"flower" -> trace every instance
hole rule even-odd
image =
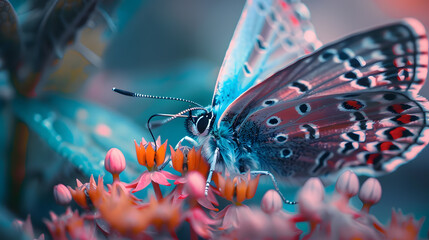
[[[181,178],[177,179],[174,183],[176,185],[175,189],[171,192],[173,204],[178,202],[188,197],[189,193],[193,193],[193,198],[195,198],[200,205],[208,209],[217,211],[218,209],[213,205],[219,205],[213,192],[213,187],[209,188],[208,195],[204,197],[205,184],[205,180],[204,176],[207,176],[209,165],[204,159],[201,154],[201,149],[196,150],[187,146],[182,146],[180,142],[176,152],[170,145],[172,164],[174,169],[182,174]]]
[[[76,179],[77,185],[78,186],[74,189],[68,186],[68,188],[74,201],[81,207],[85,209],[89,209],[89,206],[92,204],[88,204],[88,200],[90,200],[88,196],[88,191],[90,188],[90,186],[91,184],[95,186],[96,185],[92,175],[91,175],[89,183],[82,184],[78,179]]]
[[[228,173],[225,179],[219,172],[215,176],[214,181],[218,189],[218,194],[222,197],[234,203],[227,206],[217,214],[213,214],[214,219],[218,220],[222,220],[222,225],[219,229],[224,230],[222,229],[237,228],[239,225],[238,212],[242,208],[249,208],[241,203],[245,200],[253,198],[256,192],[259,181],[260,174],[255,177],[251,178],[250,172],[244,175],[235,175],[232,179]]]
[[[189,210],[185,212],[183,216],[186,221],[188,221],[193,231],[194,231],[200,236],[203,238],[207,239],[212,238],[212,232],[210,232],[214,229],[210,226],[215,225],[217,225],[219,221],[209,218],[206,214],[201,208],[197,207],[194,207]]]
[[[336,206],[337,209],[346,213],[351,214],[357,217],[359,213],[353,209],[348,206],[350,198],[354,196],[358,193],[359,189],[359,181],[355,173],[349,170],[340,175],[341,176],[337,179],[336,186],[336,190],[337,194],[333,197],[337,197],[331,202]]]
[[[56,203],[62,205],[66,205],[70,203],[72,199],[72,198],[71,194],[69,190],[66,186],[62,184],[57,184],[59,185],[54,186],[54,196]]]
[[[349,170],[341,174],[336,183],[336,191],[345,197],[346,197],[348,201],[349,199],[357,194],[359,190],[359,181],[356,175],[356,174]]]
[[[382,191],[381,186],[378,180],[374,178],[368,178],[364,183],[361,188],[359,195],[359,197],[364,204],[362,208],[362,211],[368,212],[370,207],[375,204],[381,199]]]
[[[282,210],[283,206],[283,201],[277,191],[271,189],[266,192],[262,200],[261,204],[261,208],[264,212],[268,214],[272,214]]]
[[[25,233],[28,237],[28,238],[36,240],[43,240],[45,239],[44,234],[38,235],[40,236],[36,239],[35,237],[33,228],[30,215],[29,214],[24,222],[20,220],[14,220],[13,222],[13,226],[19,231]]]
[[[44,224],[45,223],[53,239],[68,239],[68,235],[72,239],[95,239],[94,233],[95,229],[93,224],[80,216],[77,210],[73,212],[70,208],[67,208],[66,212],[58,217],[54,212],[50,212],[51,220],[44,220]]]
[[[185,191],[197,199],[200,198],[205,197],[204,191],[205,189],[205,180],[203,176],[198,172],[194,172],[194,171],[187,174],[187,183],[185,186]]]
[[[105,192],[102,204],[98,204],[97,207],[102,219],[106,221],[110,227],[111,231],[119,233],[125,236],[136,236],[140,234],[149,226],[153,213],[153,211],[147,208],[136,204],[132,197],[124,192],[118,185],[114,184],[112,187],[110,195],[107,196]]]
[[[423,218],[419,220],[415,220],[413,216],[409,215],[407,216],[402,214],[401,210],[398,211],[392,210],[392,217],[389,226],[385,229],[386,239],[418,239],[418,234],[422,225],[424,220]]]
[[[170,194],[172,197],[172,203],[176,204],[187,198],[189,196],[191,196],[193,200],[196,200],[198,204],[199,204],[207,209],[217,211],[219,210],[213,205],[219,205],[217,200],[213,192],[213,187],[209,188],[208,195],[206,196],[204,195],[205,185],[205,180],[199,172],[193,171],[186,174],[185,177],[178,178],[174,183],[176,186]]]
[[[159,171],[154,171],[152,172],[146,171],[139,176],[141,177],[138,177],[137,181],[129,185],[129,187],[133,187],[134,188],[133,193],[136,192],[140,191],[145,188],[152,182],[154,182],[158,184],[166,186],[170,186],[171,184],[166,180],[177,180],[178,178],[179,177],[166,171],[161,170]]]
[[[165,141],[162,145],[160,137],[157,138],[156,145],[157,149],[153,149],[155,148],[155,144],[153,142],[149,142],[149,144],[143,137],[142,140],[139,145],[135,140],[134,140],[136,151],[137,159],[139,163],[140,164],[147,167],[149,171],[155,170],[163,164],[165,160],[167,141]]]
[[[203,176],[207,175],[209,168],[208,164],[203,157],[201,153],[201,147],[198,151],[193,147],[191,148],[186,146],[182,146],[179,142],[179,145],[176,151],[170,146],[171,157],[173,168],[177,171],[183,174],[192,171],[196,171],[200,172]]]
[[[168,199],[155,200],[154,198],[151,198],[149,205],[149,209],[153,211],[152,219],[151,220],[151,224],[155,226],[155,227],[160,233],[164,230],[167,230],[173,237],[175,234],[174,232],[181,222],[181,209],[182,205],[180,204],[173,205]]]
[[[240,225],[225,236],[230,239],[294,239],[298,240],[302,232],[296,227],[294,222],[290,219],[289,215],[283,212],[283,214],[267,214],[259,209],[254,209],[245,207],[241,207],[236,209],[237,218]]]
[[[139,145],[135,140],[136,153],[138,162],[142,165],[146,166],[148,170],[144,172],[132,183],[127,186],[134,188],[133,193],[141,190],[147,187],[151,182],[158,198],[163,198],[158,184],[168,186],[172,185],[166,180],[177,180],[179,177],[166,171],[159,169],[163,164],[165,160],[167,141],[162,144],[159,136],[157,140],[156,146],[159,146],[157,150],[154,150],[155,143],[147,143],[143,137]]]
[[[219,195],[228,200],[233,202],[239,206],[244,200],[253,198],[256,192],[259,181],[260,174],[253,178],[251,178],[250,173],[237,175],[231,179],[228,175],[225,179],[220,173],[217,173],[214,178],[214,182],[215,182],[220,194]]]
[[[324,190],[323,185],[319,178],[309,178],[301,189],[298,196],[298,200],[299,204],[298,205],[300,213],[311,222],[317,222],[321,221],[321,211],[325,206],[324,201],[323,203],[325,191]]]
[[[107,153],[105,159],[104,165],[106,170],[112,174],[114,181],[118,181],[119,179],[119,175],[125,168],[126,167],[126,163],[125,158],[123,154],[119,149],[115,148],[111,148]]]

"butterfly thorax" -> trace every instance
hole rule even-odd
[[[212,112],[209,107],[207,113],[201,113],[193,117],[189,117],[186,124],[189,131],[197,141],[202,150],[203,155],[209,164],[216,160],[216,171],[224,172],[226,170],[231,173],[241,173],[249,170],[258,169],[256,162],[249,157],[252,150],[249,143],[242,143],[238,137],[237,133],[227,121],[223,121],[218,125],[213,123],[215,122],[216,114]],[[217,148],[220,151],[218,156],[214,155]]]

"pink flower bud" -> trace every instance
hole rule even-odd
[[[197,199],[201,198],[205,196],[205,179],[199,172],[193,171],[187,173],[187,181],[186,186],[187,192]]]
[[[320,220],[320,214],[324,207],[324,188],[322,183],[319,178],[315,178],[313,177],[306,181],[305,185],[301,189],[298,196],[299,207],[300,213],[314,221]]]
[[[66,205],[70,203],[72,199],[72,198],[71,194],[69,190],[66,186],[62,184],[57,184],[59,185],[54,186],[54,197],[57,204],[62,205]]]
[[[270,189],[272,190],[267,191],[264,196],[261,203],[261,208],[265,213],[270,214],[280,211],[283,207],[283,202],[280,196],[277,191]]]
[[[117,175],[119,174],[125,169],[126,165],[125,158],[123,154],[119,149],[115,148],[111,148],[107,153],[105,159],[105,169],[113,175]]]
[[[374,178],[368,178],[363,184],[360,191],[359,196],[359,197],[364,204],[363,210],[364,209],[369,210],[370,206],[377,203],[380,199],[382,194],[382,189],[380,184],[378,180]]]
[[[358,193],[359,189],[359,181],[356,175],[356,174],[351,171],[347,171],[342,174],[341,174],[336,183],[336,191],[341,194],[348,198],[350,198],[354,196]]]

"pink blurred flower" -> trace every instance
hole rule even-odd
[[[264,212],[268,214],[272,214],[280,211],[283,207],[283,202],[280,196],[277,192],[277,191],[271,189],[266,192],[262,200],[261,204],[261,208]]]
[[[213,192],[213,188],[210,187],[207,198],[204,194],[205,186],[205,180],[199,172],[195,171],[191,171],[186,174],[185,177],[178,178],[174,183],[176,186],[170,194],[172,195],[172,203],[176,204],[190,196],[198,202],[202,206],[210,210],[219,210],[213,205],[219,205]]]
[[[345,213],[350,214],[356,217],[360,214],[349,206],[349,202],[350,198],[354,196],[358,193],[359,189],[359,181],[355,173],[351,171],[347,171],[340,175],[341,176],[337,179],[336,186],[336,192],[339,193],[335,195],[333,201],[332,199],[332,204],[339,210]]]
[[[340,175],[336,183],[336,191],[341,194],[347,198],[347,200],[354,196],[358,193],[359,189],[359,181],[356,175],[356,174],[349,170]]]
[[[233,228],[238,228],[240,224],[239,221],[239,211],[242,209],[248,209],[249,207],[245,205],[235,205],[231,204],[227,206],[224,209],[217,213],[210,212],[212,213],[213,218],[217,220],[222,221],[222,225],[219,228],[219,230],[225,230]]]
[[[62,184],[57,184],[59,185],[54,186],[54,196],[56,203],[62,205],[66,205],[70,203],[72,199],[72,198],[71,194],[69,190],[66,186]]]
[[[326,210],[323,215],[323,219],[320,223],[319,227],[315,229],[311,236],[311,239],[360,239],[371,240],[382,239],[382,235],[374,229],[371,225],[367,225],[355,220],[354,216],[350,214],[346,214],[338,210],[334,207],[328,206]]]
[[[244,206],[231,206],[226,214],[225,218],[232,216],[234,217],[233,227],[228,231],[222,231],[221,234],[228,239],[299,239],[302,231],[297,228],[289,215],[283,212],[278,212],[284,214],[267,214],[259,209],[254,209]],[[225,225],[224,221],[223,225]]]
[[[201,208],[197,207],[193,207],[185,213],[184,214],[183,216],[186,221],[188,221],[193,231],[194,231],[200,236],[203,238],[207,239],[212,237],[212,231],[214,230],[211,226],[217,225],[219,221],[209,218],[207,215]]]
[[[368,178],[364,183],[361,188],[359,195],[359,197],[364,204],[362,208],[362,211],[368,212],[370,207],[378,202],[381,198],[382,193],[382,189],[380,184],[378,180],[374,178]]]
[[[407,216],[402,214],[401,210],[398,211],[392,210],[392,216],[391,221],[385,232],[386,234],[386,239],[418,239],[418,234],[423,223],[424,219],[416,220],[414,218],[411,214]]]
[[[77,210],[73,212],[69,207],[65,213],[59,216],[50,211],[51,221],[45,219],[44,221],[51,235],[55,239],[68,239],[68,235],[72,239],[77,239],[86,240],[95,239],[95,229],[94,225],[90,222],[84,220],[79,214]]]
[[[36,239],[34,235],[34,232],[32,224],[30,215],[28,215],[25,221],[26,222],[24,222],[20,220],[14,220],[13,223],[14,227],[19,231],[24,232],[30,239],[39,240],[43,240],[45,239],[44,234],[38,235],[40,236]]]
[[[298,200],[299,204],[298,204],[300,215],[301,215],[310,221],[314,222],[318,222],[322,220],[321,217],[321,211],[325,208],[324,199],[324,195],[325,193],[323,185],[319,178],[309,178],[301,189],[298,196]]]

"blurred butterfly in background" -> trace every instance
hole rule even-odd
[[[423,25],[413,18],[348,37],[342,40],[321,47],[309,19],[309,12],[305,5],[297,1],[287,2],[280,0],[248,0],[244,9],[220,70],[211,106],[203,108],[199,105],[181,112],[170,118],[187,116],[187,126],[209,163],[211,169],[207,182],[207,191],[213,170],[223,172],[242,173],[249,172],[270,175],[276,185],[273,174],[292,182],[299,182],[313,176],[329,179],[345,169],[351,169],[357,173],[374,176],[394,171],[399,166],[414,158],[428,143],[428,100],[417,95],[426,78],[428,59],[428,43]],[[122,94],[139,97],[146,95],[113,89]]]

